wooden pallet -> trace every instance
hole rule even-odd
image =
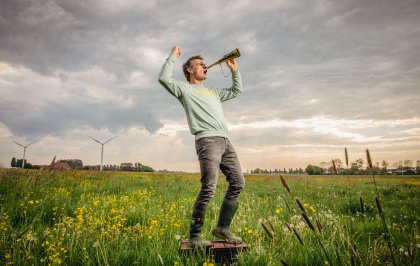
[[[244,251],[248,250],[248,246],[244,243],[236,244],[231,244],[226,242],[222,240],[211,241],[212,246],[204,250],[194,249],[189,246],[189,241],[181,241],[180,252],[182,254],[191,254],[195,252],[205,252],[206,255],[213,257],[216,263],[225,263],[229,264],[233,262],[236,256],[240,251]]]

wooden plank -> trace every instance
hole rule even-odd
[[[248,250],[248,246],[245,243],[235,244],[228,243],[222,240],[211,241],[213,245],[204,250],[200,250],[207,255],[213,256],[216,263],[225,263],[229,264],[233,262],[238,252]],[[182,241],[180,247],[180,254],[184,253],[192,254],[197,251],[201,249],[196,249],[189,246],[189,241]]]
[[[239,244],[235,244],[229,243],[226,242],[221,240],[216,240],[218,241],[210,241],[212,242],[212,246],[209,248],[218,249],[246,249],[248,248],[246,244],[243,242]],[[193,248],[189,246],[189,241],[185,240],[181,242],[180,250],[191,250],[195,248]]]

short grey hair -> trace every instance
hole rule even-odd
[[[190,73],[186,70],[192,66],[192,61],[196,59],[204,60],[202,56],[200,55],[196,55],[191,57],[183,64],[183,69],[184,75],[188,82],[190,81],[190,79],[189,75]]]

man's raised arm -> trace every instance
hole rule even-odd
[[[242,81],[241,76],[239,72],[237,62],[233,59],[231,59],[226,62],[231,71],[232,77],[232,86],[229,88],[222,89],[218,89],[216,90],[218,94],[221,101],[223,102],[231,99],[237,96],[243,92],[242,85]]]
[[[180,56],[182,52],[180,47],[174,46],[169,57],[166,60],[159,75],[159,82],[173,95],[177,98],[181,96],[181,91],[179,87],[178,82],[172,78],[173,69],[173,65],[176,59],[176,58]]]

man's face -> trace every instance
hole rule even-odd
[[[191,70],[190,75],[190,79],[192,78],[202,81],[206,79],[207,75],[207,68],[206,66],[201,59],[195,59],[192,61],[192,65],[190,68]]]

